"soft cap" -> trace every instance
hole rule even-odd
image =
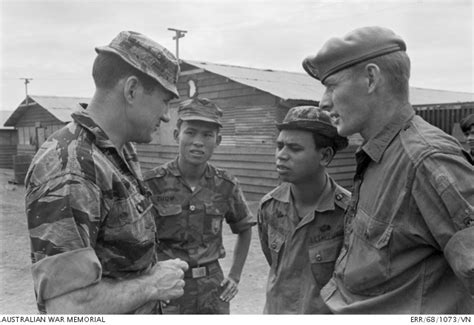
[[[223,115],[222,110],[213,102],[206,98],[200,98],[196,97],[186,100],[182,101],[179,105],[178,112],[178,119],[185,121],[194,120],[198,120],[216,124],[220,127],[222,127],[221,119]]]
[[[337,151],[344,149],[348,144],[347,138],[340,136],[337,132],[337,128],[332,125],[329,113],[315,106],[298,106],[290,109],[284,119],[282,123],[276,125],[280,131],[286,129],[304,130],[312,132],[333,140],[334,144],[334,149]]]
[[[164,47],[145,36],[139,33],[131,31],[122,31],[113,39],[109,45],[95,48],[97,53],[104,52],[114,53],[119,56],[125,61],[140,71],[155,79],[159,84],[172,93],[177,99],[179,95],[176,85],[180,71],[179,63],[175,56]]]

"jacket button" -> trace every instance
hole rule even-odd
[[[276,243],[272,243],[271,246],[272,249],[276,249],[277,246]]]
[[[316,255],[316,260],[319,261],[323,260],[322,259],[322,256],[319,254]]]
[[[336,200],[338,200],[338,201],[342,200],[343,197],[342,194],[337,194],[336,196]]]
[[[195,205],[190,205],[190,211],[195,211],[196,208]]]
[[[138,212],[141,213],[144,211],[143,207],[141,205],[137,205],[136,207]]]

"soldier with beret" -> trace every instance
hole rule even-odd
[[[165,164],[146,172],[144,178],[151,191],[156,216],[158,257],[162,260],[179,258],[189,263],[189,270],[185,272],[184,296],[161,304],[164,314],[229,314],[229,302],[237,293],[242,270],[247,256],[251,237],[251,228],[255,223],[237,180],[223,169],[217,168],[208,162],[214,151],[221,141],[220,129],[222,125],[222,110],[214,103],[208,99],[195,97],[179,103],[177,127],[174,131],[174,137],[179,145],[179,153],[177,158]],[[222,240],[222,227],[225,219],[233,233],[238,235],[234,251],[232,264],[228,275],[224,276],[218,260],[226,255]]]
[[[108,46],[95,48],[98,54],[93,65],[93,74],[96,90],[87,109],[72,113],[72,122],[56,132],[42,145],[32,162],[26,177],[26,212],[31,243],[32,273],[38,308],[41,313],[75,314],[156,313],[160,312],[160,301],[176,298],[183,294],[184,281],[183,276],[188,264],[181,260],[157,262],[155,243],[156,230],[149,193],[144,185],[135,149],[131,142],[142,143],[150,142],[152,134],[161,123],[169,121],[168,102],[179,95],[176,86],[179,70],[178,61],[168,50],[142,34],[126,31],[120,33]]]
[[[467,144],[468,144],[472,160],[473,158],[474,160],[474,114],[470,114],[462,119],[460,122],[460,127],[466,139]]]
[[[351,202],[346,212],[345,240],[332,277],[320,294],[333,313],[387,313],[421,314],[456,313],[469,314],[474,312],[474,170],[469,158],[457,140],[417,116],[409,102],[410,62],[404,40],[389,29],[378,27],[361,27],[344,36],[329,39],[316,55],[307,57],[303,62],[304,69],[313,77],[321,81],[326,88],[319,106],[329,111],[339,134],[343,136],[359,133],[365,140],[356,153],[357,166]]]
[[[261,246],[270,268],[267,284],[264,314],[312,314],[331,313],[320,297],[320,290],[330,279],[343,242],[344,212],[350,199],[350,192],[340,186],[328,175],[326,168],[332,160],[336,152],[345,148],[348,144],[348,139],[338,135],[335,127],[331,125],[329,114],[315,106],[298,106],[290,109],[282,123],[277,125],[279,132],[276,153],[276,167],[280,178],[283,183],[264,196],[260,202],[257,217]]]

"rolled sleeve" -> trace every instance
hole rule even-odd
[[[91,247],[80,249],[46,257],[32,265],[32,272],[34,287],[38,305],[44,307],[45,301],[78,289],[87,287],[100,281],[102,273],[102,268],[97,256]]]
[[[235,185],[230,198],[230,210],[226,217],[226,219],[233,233],[236,234],[240,233],[256,225],[253,214],[252,214],[241,189],[239,185],[235,179]]]
[[[456,275],[466,287],[474,298],[474,227],[469,227],[454,234],[445,247],[444,254],[448,262]]]

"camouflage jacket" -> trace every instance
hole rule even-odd
[[[350,200],[350,193],[338,185],[327,175],[326,186],[319,199],[314,212],[300,218],[297,213],[291,193],[291,186],[288,182],[282,184],[266,195],[261,200],[257,215],[258,227],[262,249],[270,267],[268,280],[264,313],[273,314],[312,314],[329,312],[320,296],[320,290],[331,278],[336,260],[343,243],[344,225],[344,211]]]
[[[233,233],[240,233],[256,224],[250,211],[237,180],[224,171],[209,164],[197,187],[192,191],[180,175],[177,159],[144,173],[144,179],[153,194],[152,199],[156,214],[156,220],[159,256],[163,258],[180,258],[186,261],[192,266],[214,261],[225,256],[225,252],[222,242],[222,223],[225,218]]]
[[[127,143],[123,151],[124,161],[119,155],[114,145],[89,116],[86,110],[72,114],[73,121],[53,134],[41,147],[33,159],[26,177],[26,211],[31,244],[32,271],[36,296],[39,310],[44,313],[44,300],[49,299],[100,281],[100,277],[122,278],[132,276],[146,269],[156,261],[155,242],[156,229],[151,211],[152,206],[141,180],[141,173],[134,147]]]

